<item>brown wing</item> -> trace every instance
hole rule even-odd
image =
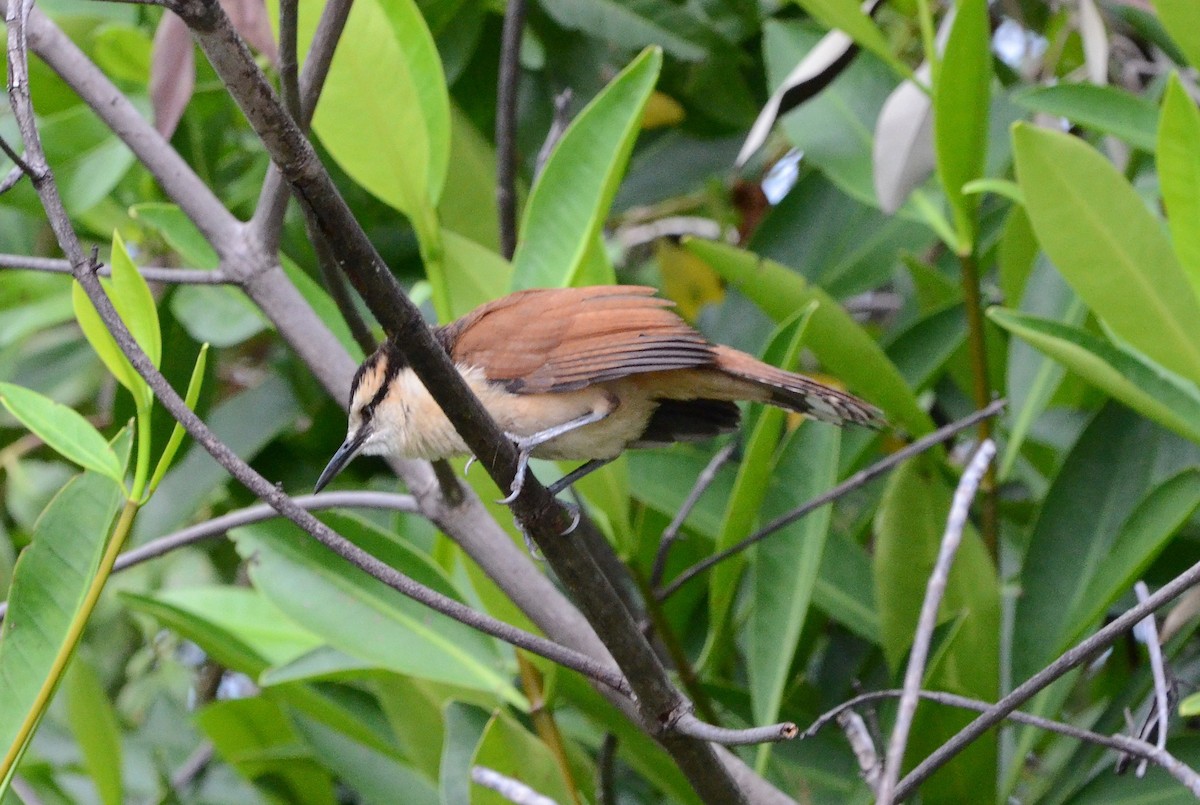
[[[489,379],[504,383],[510,391],[528,393],[567,391],[637,373],[710,366],[715,360],[714,347],[669,309],[673,303],[653,296],[655,288],[636,286],[597,286],[566,289],[535,289],[517,292],[485,305],[439,330],[438,335],[456,363],[481,367]]]

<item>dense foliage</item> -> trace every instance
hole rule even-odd
[[[708,337],[842,384],[886,411],[892,431],[842,430],[750,406],[732,460],[721,463],[663,559],[660,541],[723,442],[633,452],[576,485],[580,499],[626,569],[617,584],[700,716],[728,727],[811,721],[861,691],[899,687],[959,474],[980,438],[999,443],[942,601],[923,686],[992,703],[1134,602],[1135,581],[1162,587],[1195,563],[1200,483],[1200,17],[1193,0],[1038,2],[887,3],[630,0],[541,0],[528,6],[519,52],[501,52],[505,7],[479,0],[356,0],[311,124],[314,143],[364,230],[430,320],[447,321],[514,288],[611,283],[655,284]],[[0,636],[0,749],[5,802],[501,802],[469,778],[475,765],[518,778],[557,802],[700,802],[665,750],[579,676],[432,612],[341,561],[284,519],[225,517],[258,502],[174,424],[111,336],[66,265],[38,259],[62,256],[27,178],[0,195],[1,588],[10,605]],[[320,268],[305,219],[293,206],[273,233],[268,153],[178,19],[154,5],[45,0],[31,18],[31,92],[48,158],[75,230],[112,270],[106,286],[141,347],[228,447],[291,495],[306,495],[345,434],[344,389],[367,340],[336,302],[344,282]],[[978,738],[921,786],[923,802],[1166,802],[1191,796],[1161,769],[1117,778],[1103,747],[1011,724]],[[318,515],[340,534],[429,588],[530,631],[550,630],[447,536],[418,489]],[[1150,708],[1151,674],[1144,646],[1129,636],[1023,705],[1026,711],[1111,735]],[[833,725],[811,738],[734,750],[759,776],[800,802],[867,801],[872,796],[845,736]],[[1000,397],[1007,411],[883,475],[674,588],[682,572],[919,437]],[[515,126],[519,236],[511,261],[503,256],[496,192],[497,82],[508,58],[518,78]],[[227,3],[266,74],[278,81],[277,4]],[[1185,694],[1196,673],[1195,601],[1186,596],[1163,628],[1163,651]],[[909,769],[970,721],[972,713],[923,702],[905,756]],[[362,458],[334,481],[337,490],[402,491],[387,464]],[[206,535],[106,578],[118,553],[180,532]],[[515,546],[525,545],[485,471],[464,476]],[[862,708],[882,758],[896,707],[885,700]],[[1167,746],[1183,762],[1200,763],[1200,743],[1178,722]],[[297,26],[302,64],[323,6],[303,0]],[[215,271],[226,282],[167,282],[175,269]],[[21,151],[14,115],[0,110],[0,136]],[[256,235],[267,263],[232,246],[245,231]],[[533,462],[543,481],[571,468]]]

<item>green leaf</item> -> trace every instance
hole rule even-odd
[[[186,433],[186,429],[180,423],[176,422],[168,441],[160,457],[147,488],[146,497],[151,497],[172,463]],[[203,382],[207,362],[208,344],[203,344],[197,356],[185,395],[185,403],[189,409],[195,409]]]
[[[20,554],[9,594],[9,609],[0,631],[0,743],[10,760],[17,758],[27,744],[17,742],[23,726],[33,713],[39,719],[52,692],[45,687],[58,681],[50,677],[96,571],[121,499],[121,487],[109,477],[91,472],[74,478],[56,495],[39,519],[30,545]],[[11,764],[0,788],[6,789],[16,763]]]
[[[1139,195],[1107,160],[1083,142],[1068,135],[1018,123],[1013,134],[1018,178],[1027,201],[1028,214],[1043,249],[1083,300],[1120,336],[1145,355],[1188,379],[1200,382],[1200,342],[1194,324],[1200,320],[1200,303],[1177,260],[1160,222],[1149,212]]]
[[[747,428],[749,434],[737,476],[714,547],[719,552],[747,537],[757,520],[768,491],[769,480],[776,475],[775,455],[783,433],[787,414],[781,409],[760,404],[753,407]],[[728,634],[726,623],[747,559],[744,553],[716,566],[711,572],[709,588],[709,611],[710,631],[707,651],[716,646],[721,637]],[[817,305],[811,302],[780,325],[772,335],[764,357],[785,369],[794,369],[804,340],[804,335]]]
[[[874,565],[882,644],[887,664],[895,675],[902,669],[911,646],[928,579],[938,553],[950,506],[951,492],[926,457],[907,461],[890,477],[875,518],[876,539]],[[995,570],[982,542],[969,525],[950,571],[938,617],[943,633],[936,660],[930,662],[924,686],[993,701],[999,686],[1000,593]],[[922,795],[932,802],[968,802],[978,799],[980,781],[996,779],[996,739],[993,733],[970,746],[922,787]],[[919,709],[908,750],[913,758],[923,757],[971,719],[971,715],[945,709]]]
[[[245,588],[210,585],[165,590],[149,595],[121,592],[121,599],[132,609],[152,616],[163,625],[198,645],[224,666],[256,679],[268,666],[287,663],[322,646],[322,641],[308,629],[291,621],[259,591]]]
[[[667,53],[681,60],[695,62],[708,56],[698,18],[690,7],[660,0],[546,0],[541,4],[544,11],[560,25],[568,29],[583,31],[597,38],[618,44],[627,49],[641,48],[653,45],[659,46]]]
[[[176,204],[160,202],[152,202],[134,205],[128,209],[132,218],[142,222],[160,235],[184,260],[187,265],[197,268],[216,269],[219,263],[218,255],[201,232]]]
[[[294,716],[293,721],[300,734],[312,748],[314,755],[343,782],[351,787],[363,801],[376,803],[395,802],[398,792],[403,792],[403,802],[415,805],[439,805],[438,794],[433,782],[401,759],[398,753],[383,753],[377,748],[365,745],[316,720],[301,716]]]
[[[1067,622],[1069,630],[1057,647],[1064,652],[1098,622],[1115,602],[1130,591],[1135,583],[1200,506],[1200,470],[1189,468],[1154,486],[1122,525],[1113,542],[1102,555],[1090,576],[1079,580],[1087,584]]]
[[[440,58],[424,19],[413,0],[367,0],[353,4],[342,38],[355,46],[337,49],[313,121],[313,128],[338,165],[365,189],[411,218],[419,233],[426,231],[443,189],[450,149],[450,123],[449,100]],[[301,60],[317,23],[319,4],[302,4],[300,24]]]
[[[1014,680],[1025,680],[1055,657],[1066,635],[1074,631],[1070,616],[1082,606],[1092,577],[1111,552],[1119,531],[1150,488],[1160,436],[1151,424],[1129,410],[1109,404],[1093,419],[1065,460],[1046,495],[1030,538],[1021,573],[1022,594],[1017,600],[1012,652]]]
[[[1196,294],[1200,298],[1200,112],[1177,76],[1173,74],[1168,81],[1160,121],[1157,156],[1158,178],[1167,213],[1174,250]]]
[[[231,286],[209,285],[198,285],[179,287],[171,296],[169,304],[172,313],[193,340],[201,343],[208,342],[219,348],[235,346],[270,328],[271,324],[260,308],[239,289]]]
[[[1200,393],[1195,386],[1162,368],[1080,329],[1000,308],[990,308],[987,315],[998,325],[1011,332],[1135,410],[1191,440],[1200,443]]]
[[[521,726],[518,722],[502,710],[497,710],[485,729],[472,761],[472,766],[482,766],[523,782],[555,803],[568,803],[576,800],[551,751],[544,742]],[[510,801],[496,792],[476,784],[471,787],[471,805],[507,805]],[[594,790],[591,768],[581,769],[576,766],[572,770],[575,774],[574,786],[577,790],[590,792]]]
[[[455,318],[462,316],[484,303],[503,296],[510,285],[513,272],[511,265],[497,253],[459,234],[443,229],[444,265],[451,306],[450,317]]]
[[[1159,20],[1193,67],[1200,67],[1200,27],[1196,23],[1196,8],[1192,0],[1152,0]]]
[[[873,338],[833,299],[821,289],[807,283],[803,277],[781,265],[728,245],[688,238],[684,245],[707,262],[730,284],[753,301],[771,318],[781,322],[813,299],[820,303],[810,322],[806,346],[814,352],[828,371],[838,376],[855,392],[882,408],[897,426],[903,426],[911,435],[920,435],[933,430],[933,423],[918,403],[914,393],[900,373]]]
[[[147,406],[153,401],[149,387],[129,362],[104,324],[79,282],[73,282],[72,293],[72,302],[76,318],[88,342],[114,378],[132,394],[138,407]],[[101,285],[115,306],[116,300],[112,292],[112,284],[106,280],[101,280]]]
[[[84,468],[106,476],[120,484],[123,479],[123,469],[116,454],[105,439],[85,418],[69,407],[60,404],[34,391],[9,383],[0,383],[0,403],[35,435],[62,456]]]
[[[121,751],[121,732],[114,706],[95,671],[82,656],[75,656],[65,677],[68,719],[70,726],[83,755],[84,766],[96,787],[101,802],[105,805],[122,805],[123,797]]]
[[[1032,345],[1023,341],[1013,341],[1009,344],[1006,384],[1009,407],[1009,434],[1002,458],[999,464],[998,475],[1002,480],[1007,479],[1036,420],[1047,408],[1054,393],[1061,383],[1066,371],[1064,364],[1037,353]],[[1026,283],[1021,305],[1026,314],[1044,317],[1072,326],[1081,325],[1086,315],[1085,306],[1045,258],[1039,260]]]
[[[324,547],[286,522],[275,521],[237,529],[231,534],[241,555],[254,558],[251,574],[256,585],[284,612],[324,638],[329,644],[349,654],[395,672],[492,692],[514,702],[523,701],[508,681],[507,669],[491,638],[424,607],[334,557]],[[433,565],[399,543],[388,543],[369,530],[352,533],[341,527],[342,534],[354,537],[376,557],[387,550],[386,562],[423,582],[437,582],[444,592],[453,591],[432,572]]]
[[[755,724],[777,721],[788,676],[817,582],[832,514],[832,506],[825,506],[782,530],[756,546],[746,662]],[[761,514],[763,520],[768,521],[827,490],[836,483],[841,431],[837,427],[816,421],[805,421],[790,439],[774,469],[774,474],[790,480],[788,496],[773,496],[768,498]]]
[[[655,46],[644,50],[575,118],[552,153],[533,188],[521,223],[521,238],[513,259],[513,289],[565,286],[578,271],[589,248],[601,230],[639,131],[643,111],[657,80],[662,63],[662,51]]]
[[[158,315],[155,301],[146,282],[130,258],[119,232],[114,230],[111,252],[112,286],[114,304],[132,335],[156,367],[161,364],[162,344]]]
[[[937,78],[933,101],[935,146],[939,178],[953,213],[958,235],[958,252],[967,254],[972,250],[978,226],[977,213],[979,200],[976,194],[964,194],[963,185],[982,177],[986,160],[991,73],[990,27],[986,0],[963,0],[955,5],[956,11]]]
[[[1118,137],[1137,148],[1153,153],[1156,146],[1156,131],[1158,127],[1158,113],[1154,105],[1145,99],[1115,87],[1089,84],[1059,84],[1052,86],[1031,88],[1015,93],[1012,99],[1018,104],[1034,111],[1067,119],[1081,126]]]
[[[797,0],[798,4],[813,17],[829,28],[840,30],[846,34],[860,46],[887,62],[898,74],[906,78],[913,78],[912,73],[908,66],[895,56],[884,34],[871,18],[862,11],[857,0]]]
[[[261,697],[253,697],[210,704],[194,716],[196,723],[211,740],[218,754],[249,780],[258,784],[264,800],[294,803],[298,805],[334,805],[337,801],[331,772],[324,766],[315,750],[309,747],[293,724],[286,709],[280,704]]]

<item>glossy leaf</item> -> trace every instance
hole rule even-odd
[[[411,0],[371,0],[354,4],[342,36],[356,46],[337,49],[313,121],[314,130],[337,163],[360,185],[410,218],[418,232],[426,232],[441,193],[448,164],[450,127],[449,102],[440,58],[421,13]],[[316,25],[317,4],[301,4],[300,40],[307,44]],[[377,81],[380,75],[388,76],[386,83]]]
[[[531,193],[520,227],[521,238],[513,259],[513,289],[568,286],[583,264],[586,253],[601,230],[636,139],[644,107],[655,85],[662,63],[662,51],[654,46],[643,51],[574,119],[547,161]]]
[[[1132,408],[1189,439],[1200,442],[1200,393],[1193,384],[1168,372],[1085,331],[1056,322],[993,307],[987,314],[993,321]]]
[[[125,356],[101,319],[81,286],[75,281],[72,288],[72,302],[76,318],[88,342],[114,378],[132,394],[138,406],[149,406],[152,400],[150,389]],[[116,308],[118,302],[112,291],[112,283],[101,279],[101,284]],[[121,308],[117,307],[118,315]]]
[[[819,288],[808,284],[801,276],[779,264],[727,245],[692,239],[685,241],[686,247],[705,260],[729,283],[752,300],[769,316],[777,321],[783,320],[814,298],[820,303],[810,323],[806,346],[816,354],[826,369],[844,381],[851,391],[880,406],[894,423],[916,436],[932,430],[932,422],[919,405],[913,392],[874,339],[855,322],[836,301]]]
[[[271,324],[260,309],[239,289],[231,286],[200,285],[180,287],[172,294],[169,304],[171,312],[194,341],[202,343],[210,343],[219,348],[235,346],[271,328]]]
[[[27,388],[8,383],[0,383],[0,403],[36,436],[65,458],[82,467],[110,478],[120,484],[123,479],[123,470],[116,454],[101,434],[82,416],[75,411]]]
[[[121,499],[120,486],[110,478],[96,473],[86,473],[73,479],[56,495],[39,519],[30,545],[22,553],[16,565],[12,586],[9,592],[9,610],[0,629],[0,745],[5,753],[9,775],[0,784],[0,788],[7,788],[19,756],[26,744],[16,743],[23,726],[32,714],[39,719],[49,700],[38,700],[52,692],[44,690],[96,571]]]
[[[794,655],[814,594],[832,516],[832,506],[826,506],[785,528],[756,547],[746,661],[755,723],[771,723],[777,720]],[[776,475],[786,480],[790,495],[769,497],[760,515],[767,522],[831,488],[836,483],[841,431],[830,424],[807,420],[790,439],[774,469]]]
[[[1200,112],[1177,76],[1171,75],[1164,98],[1158,135],[1157,165],[1160,186],[1167,213],[1174,250],[1196,293],[1200,299]]]
[[[937,76],[934,97],[934,135],[938,174],[955,219],[958,236],[957,250],[967,254],[973,247],[977,226],[978,196],[963,193],[963,185],[983,176],[987,149],[991,74],[990,27],[986,0],[961,0],[956,6],[956,11]]]
[[[130,258],[119,232],[114,232],[111,252],[112,286],[114,304],[131,333],[155,366],[161,365],[162,342],[156,303],[146,282]]]
[[[1153,104],[1140,97],[1115,87],[1089,84],[1064,84],[1032,88],[1015,94],[1013,101],[1036,112],[1065,118],[1078,125],[1115,136],[1140,149],[1150,152],[1155,151],[1158,113]]]
[[[330,645],[382,667],[396,672],[493,692],[515,702],[522,700],[509,683],[500,657],[490,639],[397,593],[344,562],[333,561],[329,551],[285,522],[271,522],[237,529],[232,535],[241,554],[256,557],[251,574],[257,586],[284,612],[324,638]],[[403,572],[429,575],[430,566],[395,543],[391,563]],[[386,545],[366,532],[356,535],[380,549]]]
[[[1028,214],[1044,250],[1082,299],[1128,343],[1167,368],[1194,381],[1200,381],[1200,342],[1194,326],[1200,319],[1200,303],[1177,260],[1160,222],[1149,212],[1141,198],[1109,162],[1085,143],[1068,135],[1019,124],[1014,131],[1017,174],[1027,201]]]
[[[875,518],[876,541],[874,567],[883,651],[893,674],[902,674],[906,656],[911,646],[928,579],[938,553],[950,506],[951,492],[925,457],[907,462],[891,475]],[[925,687],[951,691],[993,701],[999,686],[1000,595],[995,569],[979,536],[969,526],[953,563],[937,619],[944,631],[927,670]],[[996,737],[992,734],[976,741],[922,787],[923,796],[931,801],[964,802],[977,798],[980,780],[994,780],[996,765]],[[942,709],[919,709],[907,750],[914,759],[924,756],[967,722],[971,716]]]
[[[1200,27],[1196,25],[1195,6],[1188,0],[1152,0],[1153,6],[1162,24],[1193,67],[1200,67]]]
[[[510,285],[513,273],[512,266],[497,253],[463,236],[443,229],[442,238],[445,249],[445,258],[444,262],[451,307],[450,316],[456,318],[466,314],[483,303],[502,297]]]

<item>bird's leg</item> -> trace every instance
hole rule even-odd
[[[545,443],[578,429],[605,419],[614,408],[600,408],[568,421],[523,437],[507,433],[518,450],[518,461],[510,495],[498,502],[502,504],[512,503],[517,497],[522,489],[528,468],[528,462],[533,450]]]
[[[556,496],[573,484],[595,471],[615,460],[615,456],[607,458],[590,460],[546,487],[550,493]]]

